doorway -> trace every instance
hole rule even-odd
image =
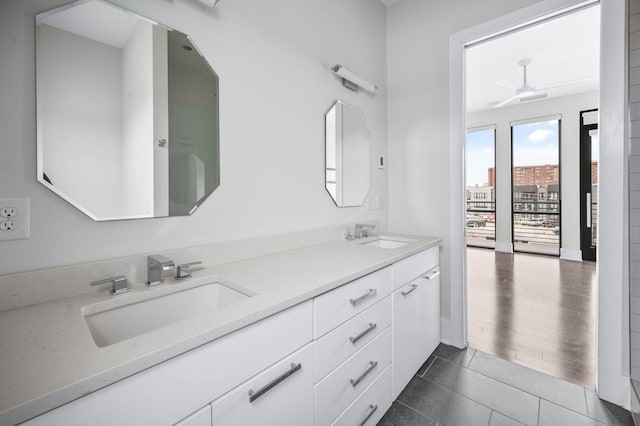
[[[628,302],[628,247],[624,244],[627,240],[629,229],[624,220],[620,221],[620,210],[625,204],[627,193],[625,169],[621,167],[629,158],[624,146],[627,127],[621,124],[627,119],[626,36],[625,22],[628,16],[624,2],[606,2],[600,5],[602,10],[600,41],[598,46],[602,46],[600,61],[600,91],[605,95],[600,98],[600,115],[599,130],[601,142],[599,159],[598,244],[600,248],[596,275],[618,285],[597,288],[596,326],[598,330],[597,347],[597,389],[600,397],[620,405],[627,404],[629,396],[628,367],[624,353],[629,344],[628,337],[619,331],[629,326],[621,312]],[[450,194],[461,194],[451,199],[450,254],[449,280],[450,284],[450,320],[443,323],[443,333],[453,345],[463,348],[467,345],[466,296],[466,247],[464,235],[464,168],[465,102],[464,96],[465,78],[464,70],[466,46],[485,39],[489,36],[520,28],[528,22],[539,22],[549,17],[598,3],[594,1],[543,0],[528,7],[451,35],[449,39],[449,113]]]
[[[581,264],[567,264],[560,260],[561,248],[579,252],[579,172],[580,132],[579,111],[598,107],[597,58],[592,47],[572,50],[574,44],[587,40],[597,45],[598,39],[592,35],[574,39],[554,52],[535,47],[536,43],[554,34],[552,38],[575,27],[598,28],[599,6],[594,6],[521,29],[515,34],[503,34],[496,40],[489,39],[466,47],[467,74],[480,73],[486,78],[479,83],[499,90],[473,92],[478,79],[467,76],[466,97],[469,107],[466,118],[469,127],[493,124],[496,128],[496,216],[504,219],[496,232],[496,252],[483,252],[468,248],[466,261],[468,337],[471,347],[482,345],[490,353],[544,372],[591,387],[595,387],[595,328],[586,324],[595,324],[595,267],[584,271]],[[562,73],[556,64],[572,54],[572,61],[587,60],[587,64],[571,73]],[[593,70],[596,81],[586,86],[582,73],[587,69]],[[466,231],[469,246],[469,207],[470,188],[466,185],[467,206]],[[498,68],[485,65],[501,55],[508,56]],[[579,359],[582,368],[571,375],[569,365]],[[584,307],[573,306],[566,302],[578,298],[584,303]],[[467,151],[467,172],[472,151]],[[561,169],[561,159],[566,160],[567,167]],[[466,149],[470,148],[468,129]]]

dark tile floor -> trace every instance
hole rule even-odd
[[[536,425],[545,426],[634,425],[630,413],[622,408],[599,399],[593,390],[530,369],[473,349],[460,350],[454,347],[441,344],[419,370],[378,424],[382,426],[448,425],[469,426],[481,425],[486,426]]]

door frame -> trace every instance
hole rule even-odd
[[[601,2],[600,97],[600,148],[599,181],[600,191],[598,224],[600,256],[598,260],[598,282],[609,283],[597,287],[596,331],[596,384],[598,395],[604,399],[629,409],[630,402],[629,357],[629,328],[628,189],[627,115],[628,103],[627,34],[627,0]],[[449,194],[449,244],[443,249],[449,252],[449,319],[443,321],[443,340],[460,348],[467,347],[466,288],[466,248],[464,235],[465,217],[464,200],[465,80],[464,76],[465,48],[469,44],[517,29],[559,14],[597,3],[597,1],[559,0],[543,0],[524,8],[451,35],[449,39]]]

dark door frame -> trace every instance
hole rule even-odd
[[[592,190],[591,169],[592,169],[591,140],[590,131],[598,129],[598,124],[584,125],[583,113],[599,111],[596,109],[591,109],[579,112],[580,116],[580,245],[583,260],[596,261],[596,247],[592,245],[592,226],[587,224],[587,215],[591,205],[587,209],[587,194],[591,194]]]

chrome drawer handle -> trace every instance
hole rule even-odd
[[[356,379],[350,379],[350,382],[354,388],[378,365],[377,361],[371,361],[370,360],[369,365],[365,371],[361,376]]]
[[[377,293],[377,289],[369,289],[369,291],[365,294],[355,299],[349,299],[349,301],[354,307],[358,304],[371,297],[375,296]]]
[[[253,402],[269,391],[289,377],[291,376],[301,369],[301,363],[291,363],[291,368],[280,376],[275,379],[257,391],[251,390],[248,391],[249,397],[249,402],[252,403]]]
[[[418,288],[418,284],[413,284],[411,287],[411,289],[406,291],[401,292],[401,293],[403,296],[407,296],[413,292]]]
[[[366,415],[363,420],[359,425],[362,426],[364,426],[366,422],[370,419],[373,414],[374,414],[378,407],[377,405],[370,404],[368,408],[367,407],[367,411]]]
[[[431,280],[440,275],[440,271],[433,271],[429,273],[428,273],[426,277],[424,277],[428,280]]]
[[[355,345],[355,343],[377,327],[377,323],[369,323],[368,328],[361,332],[361,333],[354,337],[349,337],[350,342]]]

